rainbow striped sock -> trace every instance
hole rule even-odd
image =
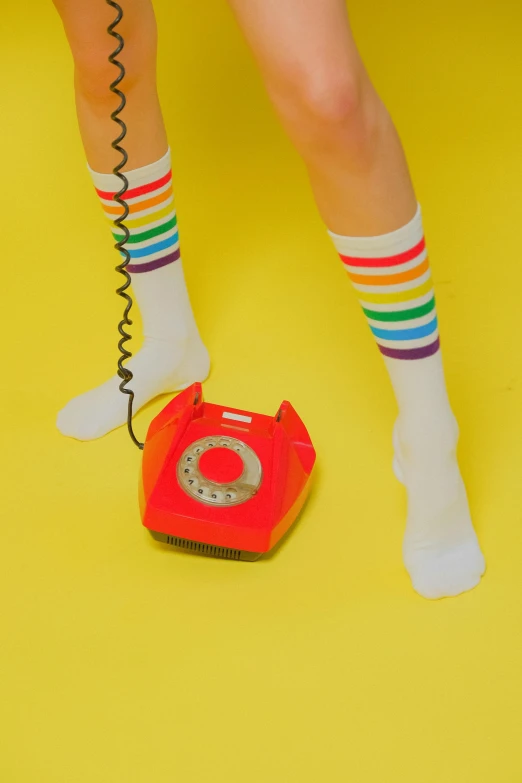
[[[126,246],[131,258],[126,270],[132,274],[151,272],[175,262],[180,258],[179,236],[172,184],[172,176],[169,152],[155,164],[128,173],[129,189],[125,195],[130,211],[125,223],[130,232],[130,236]],[[114,192],[95,187],[106,216],[111,222],[123,213],[121,207],[113,201]],[[118,241],[123,238],[123,232],[119,233],[112,226],[114,238]],[[92,172],[95,181],[97,176]]]
[[[486,566],[472,525],[466,491],[456,459],[458,428],[447,393],[439,336],[433,285],[424,236],[420,205],[414,218],[399,230],[377,237],[345,237],[329,232],[356,291],[372,332],[383,357],[398,406],[398,415],[393,432],[394,472],[406,489],[408,514],[403,546],[403,559],[418,594],[434,599],[458,594],[477,585]]]
[[[131,275],[134,301],[141,314],[144,338],[142,346],[126,364],[133,374],[131,387],[135,394],[135,411],[156,396],[185,388],[196,381],[203,381],[209,373],[209,356],[198,332],[187,289],[179,246],[179,239],[172,187],[171,159],[169,150],[162,158],[143,167],[125,172],[129,185],[126,197],[130,207],[130,214],[124,221],[131,234],[126,246],[132,256],[127,268]],[[116,375],[103,384],[73,399],[59,412],[57,425],[63,434],[82,440],[94,439],[125,423],[127,415],[127,399],[120,391],[121,379]],[[122,188],[116,175],[96,172],[89,168],[94,185],[109,221],[123,213],[121,207],[113,201],[113,194]],[[125,235],[112,224],[111,228],[116,240]]]
[[[411,222],[397,231],[378,237],[351,238],[338,235],[329,232],[358,296],[359,300],[381,353],[388,358],[403,360],[416,360],[426,358],[438,352],[440,345],[433,284],[422,224],[421,209],[418,205],[417,213]]]

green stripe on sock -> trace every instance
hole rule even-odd
[[[175,217],[168,221],[168,222],[147,231],[137,234],[131,235],[128,241],[129,244],[146,241],[167,232],[167,231],[171,230],[177,226],[177,217]],[[114,232],[113,235],[117,242],[119,241],[124,237]],[[151,214],[151,219],[154,217]]]
[[[410,309],[393,311],[376,311],[363,308],[365,314],[369,319],[388,322],[390,322],[410,320],[424,316],[431,312],[435,307],[435,298],[433,297],[426,303],[418,307]]]

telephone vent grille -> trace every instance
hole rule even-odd
[[[202,554],[225,559],[240,560],[241,556],[241,551],[239,550],[226,548],[184,539],[169,535],[167,538],[167,544],[187,550]]]

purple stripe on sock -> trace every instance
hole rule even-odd
[[[440,348],[440,340],[438,336],[435,342],[419,348],[405,349],[398,349],[388,348],[380,345],[378,346],[382,354],[390,358],[402,360],[416,360],[426,358],[435,354]]]
[[[128,264],[126,268],[127,271],[132,274],[150,272],[175,262],[180,259],[180,248],[175,251],[161,258],[153,261],[139,264]]]

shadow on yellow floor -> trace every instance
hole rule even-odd
[[[51,3],[41,3],[29,17],[22,3],[5,9],[1,37],[2,261],[1,490],[0,582],[3,606],[0,639],[2,680],[0,777],[7,783],[92,783],[313,782],[516,783],[522,780],[522,759],[519,752],[522,636],[522,377],[519,327],[521,272],[519,236],[522,170],[519,34],[522,10],[516,2],[354,2],[352,16],[361,50],[404,139],[423,208],[434,267],[449,385],[462,430],[461,461],[489,570],[480,588],[458,599],[430,604],[413,594],[400,559],[405,500],[391,473],[391,429],[395,412],[378,353],[313,206],[301,165],[276,124],[246,51],[223,3],[210,3],[204,15],[189,0],[157,1],[163,46],[160,64],[161,90],[170,134],[186,267],[195,307],[215,364],[205,392],[208,400],[271,414],[287,396],[309,425],[320,459],[315,489],[302,520],[277,556],[257,566],[179,555],[153,544],[140,524],[136,493],[140,457],[122,430],[90,445],[62,439],[54,428],[55,413],[69,398],[113,373],[118,312],[110,240],[86,172],[74,115],[69,54]],[[142,434],[161,400],[136,417]]]

